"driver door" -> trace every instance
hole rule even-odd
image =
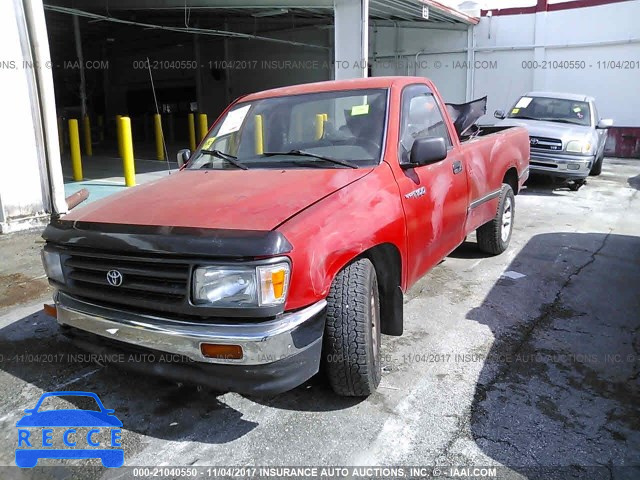
[[[446,158],[436,163],[403,170],[398,182],[407,221],[408,249],[412,260],[408,267],[408,279],[411,284],[460,244],[463,238],[463,228],[467,213],[468,200],[466,166],[461,148],[454,146],[438,100],[426,85],[412,85],[405,88],[402,94],[399,152],[400,164],[409,163],[411,148],[415,139],[424,136],[443,137],[448,148],[448,154]]]

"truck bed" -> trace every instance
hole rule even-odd
[[[477,129],[465,135],[459,137],[461,143],[476,139],[476,138],[490,135],[510,129],[515,128],[514,126],[501,126],[485,125],[476,126]]]

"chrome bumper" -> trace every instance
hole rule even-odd
[[[547,175],[557,176],[570,178],[573,177],[587,177],[594,162],[595,156],[583,155],[573,155],[567,154],[542,152],[531,150],[530,157],[530,169],[532,173],[539,173]]]
[[[272,320],[256,323],[243,322],[222,324],[174,320],[105,307],[72,297],[59,291],[56,298],[58,323],[114,340],[150,349],[184,356],[198,362],[232,365],[262,365],[285,359],[303,352],[322,339],[322,334],[316,339],[306,339],[300,342],[300,330],[306,322],[321,314],[326,305],[326,301],[322,300],[299,311],[283,314]],[[243,359],[228,359],[208,358],[201,354],[201,343],[227,344],[240,345],[243,350]]]

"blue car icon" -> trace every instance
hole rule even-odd
[[[42,395],[34,408],[25,410],[26,414],[15,424],[18,428],[18,447],[15,452],[16,465],[25,468],[35,467],[39,459],[43,458],[56,459],[79,459],[100,458],[105,467],[113,468],[122,466],[124,462],[124,450],[119,442],[122,423],[114,414],[114,410],[105,408],[97,395],[90,392],[68,391],[46,393]],[[57,396],[63,397],[74,396],[82,396],[94,398],[100,410],[65,409],[38,411],[45,399]],[[52,445],[53,428],[63,430],[59,427],[66,427],[63,435],[64,443],[68,448],[46,448]],[[87,446],[103,448],[74,448],[80,443],[75,427],[91,427],[86,436]],[[109,429],[111,436],[110,448],[105,448],[95,438],[103,429]],[[42,430],[36,430],[41,436],[33,435],[34,427]]]

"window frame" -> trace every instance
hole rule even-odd
[[[410,100],[420,95],[431,96],[441,117],[446,133],[446,137],[444,137],[448,152],[452,150],[454,146],[450,131],[442,108],[438,99],[431,88],[428,85],[420,83],[415,83],[404,86],[401,93],[400,106],[400,112],[398,138],[398,160],[401,165],[405,164],[402,157],[403,148],[401,143],[406,125],[405,119],[408,118],[408,110],[410,107]],[[414,91],[420,92],[414,95]]]

